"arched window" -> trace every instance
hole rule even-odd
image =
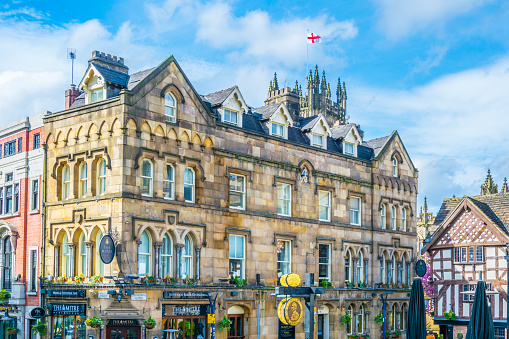
[[[357,268],[356,266],[357,272],[357,283],[359,284],[364,281],[363,272],[363,255],[362,251],[359,251],[359,254],[357,262]]]
[[[386,204],[382,205],[381,214],[381,228],[384,229],[387,227],[386,210]]]
[[[352,282],[353,282],[352,271],[351,273],[352,265],[352,260],[351,251],[349,250],[347,250],[345,257],[345,281]]]
[[[103,159],[99,159],[97,163],[97,194],[100,195],[104,194],[106,189],[106,161]]]
[[[403,208],[402,211],[402,222],[401,229],[402,231],[406,231],[407,229],[407,212],[405,208]]]
[[[195,173],[193,169],[188,167],[189,168],[185,168],[184,175],[184,198],[186,202],[190,202],[194,203],[195,201]]]
[[[396,273],[396,261],[394,255],[392,255],[389,271],[389,275],[390,275],[389,279],[389,283],[393,284],[395,283]]]
[[[145,196],[152,196],[153,192],[153,171],[152,162],[149,160],[143,160],[142,163],[142,170],[141,177],[142,181],[141,186],[141,194]]]
[[[391,309],[390,316],[390,328],[392,331],[396,330],[395,321],[396,323],[396,306],[394,303]]]
[[[167,93],[165,96],[165,111],[166,121],[171,123],[175,123],[176,121],[176,111],[177,113],[176,100],[172,93]]]
[[[402,258],[401,267],[401,282],[404,283],[408,283],[407,279],[406,278],[406,263],[404,255]]]
[[[397,177],[399,176],[398,163],[397,159],[394,157],[392,160],[392,165],[393,177]]]
[[[166,278],[173,277],[172,262],[172,244],[171,237],[167,234],[166,233],[163,239],[163,244],[161,252],[161,276],[162,278]]]
[[[101,274],[99,275],[104,276],[104,264],[102,261],[100,257],[99,251],[99,247],[103,234],[100,230],[97,232],[95,244],[96,249],[95,264],[95,275]]]
[[[63,239],[61,252],[62,251],[61,273],[64,276],[69,277],[71,276],[70,267],[71,261],[69,243],[67,234],[65,234]]]
[[[163,174],[163,194],[164,198],[169,199],[174,199],[174,167],[170,164],[166,164],[166,168]]]
[[[364,313],[364,309],[362,305],[361,305],[357,314],[356,319],[356,332],[359,333],[363,333],[364,331],[365,323],[364,325],[365,320]]]
[[[11,238],[12,237],[8,236],[4,239],[3,248],[4,263],[3,272],[3,284],[2,288],[7,290],[11,290],[12,286],[12,249]]]
[[[407,316],[407,305],[405,304],[403,304],[402,309],[400,314],[399,329],[404,330],[402,329],[406,329],[405,322],[405,320]]]
[[[384,253],[381,258],[380,263],[380,270],[381,282],[382,284],[386,284],[387,283],[386,274],[386,265],[387,265],[385,253]]]
[[[151,275],[151,253],[152,243],[151,238],[148,232],[144,231],[140,237],[141,243],[138,248],[138,275],[141,277],[145,277]]]
[[[85,243],[85,236],[83,232],[80,237],[79,244],[79,261],[78,274],[81,273],[86,276],[87,260],[87,251]]]
[[[66,200],[69,199],[70,195],[70,169],[69,165],[65,165],[62,169],[62,190],[61,194],[62,200]]]
[[[351,320],[348,324],[347,322],[346,328],[347,334],[352,334],[354,326],[352,326],[353,321],[354,323],[353,312],[353,308],[351,304],[348,308],[347,313],[351,318]]]
[[[396,211],[396,207],[394,206],[392,206],[391,211],[392,212],[391,215],[391,225],[393,230],[396,230],[396,215],[397,217]]]
[[[193,277],[193,243],[191,237],[187,234],[184,241],[184,246],[182,249],[182,279],[191,278]]]
[[[79,197],[82,198],[87,194],[87,187],[88,177],[87,164],[86,162],[82,162],[79,166]]]

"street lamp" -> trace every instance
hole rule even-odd
[[[10,321],[13,319],[9,316],[8,312],[8,308],[6,306],[5,311],[5,313],[3,317],[1,319],[0,317],[0,321]]]

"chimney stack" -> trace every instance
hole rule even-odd
[[[80,95],[80,91],[76,89],[76,86],[72,84],[70,89],[66,90],[65,93],[65,108],[66,110],[70,108],[75,101],[78,96]]]

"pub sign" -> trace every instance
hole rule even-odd
[[[86,305],[83,303],[49,303],[48,306],[49,315],[54,316],[86,316]]]
[[[107,234],[102,237],[102,238],[99,245],[99,254],[102,262],[106,264],[110,264],[113,260],[115,256],[115,245],[113,240],[111,236]]]
[[[48,291],[48,295],[49,297],[62,298],[85,298],[86,296],[86,291],[83,289],[49,289]]]
[[[162,312],[163,316],[206,316],[209,312],[210,306],[207,304],[197,305],[185,304],[183,305],[163,305]]]

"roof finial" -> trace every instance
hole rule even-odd
[[[481,195],[485,195],[494,194],[498,193],[498,187],[496,184],[495,185],[490,171],[488,168],[488,173],[484,184],[481,187]]]
[[[273,91],[273,83],[271,79],[269,87],[269,92]]]
[[[504,183],[502,188],[501,193],[509,193],[509,187],[507,183],[507,178],[504,178]]]
[[[425,197],[424,200],[424,221],[427,226],[428,223],[428,212],[427,201],[427,197]]]
[[[273,88],[275,90],[279,90],[279,88],[277,78],[277,74],[276,72],[274,73]]]

